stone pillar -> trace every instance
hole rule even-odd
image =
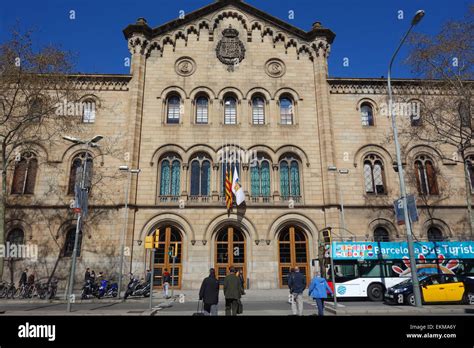
[[[185,202],[187,200],[188,192],[188,185],[189,181],[188,178],[189,166],[187,163],[183,163],[182,165],[182,169],[183,171],[181,176],[180,176],[181,196],[181,200],[182,198]]]
[[[273,198],[274,202],[278,202],[280,197],[279,186],[280,181],[279,174],[279,164],[273,164],[272,167],[272,184]]]
[[[316,106],[317,114],[315,115],[317,123],[319,145],[321,149],[323,204],[326,208],[325,221],[326,225],[336,226],[340,224],[338,222],[337,195],[337,189],[335,181],[335,176],[327,171],[328,166],[337,165],[336,161],[337,155],[335,151],[334,137],[331,117],[329,88],[327,80],[328,76],[328,67],[327,60],[330,50],[330,43],[327,36],[317,36],[312,44],[313,53],[314,57],[313,64],[315,83],[315,95],[317,103]],[[318,33],[322,25],[318,22],[314,24],[313,31]]]
[[[245,197],[247,202],[249,202],[250,196],[250,179],[249,174],[250,172],[248,163],[244,163],[243,165],[242,163],[242,181],[241,183],[244,190]]]
[[[219,184],[220,180],[219,175],[219,165],[218,163],[214,163],[212,167],[213,170],[212,175],[213,188],[212,193],[212,201],[215,202],[219,201]]]

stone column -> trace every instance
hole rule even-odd
[[[249,172],[250,174],[249,168],[249,164],[247,163],[243,163],[242,166],[242,183],[241,181],[242,186],[244,189],[245,198],[247,202],[249,202],[250,196],[250,181]]]
[[[272,167],[272,184],[273,198],[274,202],[278,202],[280,197],[279,186],[280,181],[279,174],[279,164],[273,164]]]
[[[181,200],[182,198],[185,202],[187,200],[188,192],[188,185],[189,181],[188,178],[189,166],[187,163],[183,163],[182,166],[183,171],[181,177],[180,175],[181,194]]]
[[[212,193],[212,201],[214,202],[218,202],[219,200],[219,187],[220,179],[218,173],[219,175],[219,165],[218,163],[214,163],[212,167],[213,170],[212,175],[213,188]]]

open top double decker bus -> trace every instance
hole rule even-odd
[[[408,248],[407,242],[332,242],[332,251],[337,297],[359,297],[368,298],[373,301],[383,301],[385,290],[411,277],[411,272]],[[438,273],[463,275],[474,278],[474,241],[441,241],[437,242],[414,242],[415,255],[418,275]],[[326,264],[327,275],[331,275],[330,262]]]

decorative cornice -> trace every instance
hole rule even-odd
[[[346,78],[332,78],[327,80],[330,87],[330,94],[376,94],[385,95],[388,93],[387,88],[387,80],[383,78],[374,79],[366,78]],[[456,94],[456,89],[447,87],[445,81],[414,79],[395,79],[391,81],[394,94],[405,95],[445,95]]]
[[[318,21],[318,25],[314,25],[310,31],[305,31],[287,23],[240,0],[221,0],[210,4],[202,8],[187,14],[184,19],[178,19],[174,20],[152,29],[143,18],[139,18],[136,23],[128,26],[123,30],[124,35],[127,40],[137,35],[141,35],[145,38],[150,41],[155,38],[177,29],[201,18],[207,15],[222,9],[227,6],[231,5],[238,9],[270,24],[307,42],[311,42],[318,37],[324,37],[331,45],[336,35],[330,30],[322,27]]]
[[[75,79],[74,84],[75,87],[80,90],[112,91],[128,91],[128,84],[131,79],[131,75],[85,75],[72,75],[71,77]]]

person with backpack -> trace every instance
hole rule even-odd
[[[333,294],[332,290],[329,286],[326,280],[320,276],[320,272],[315,271],[315,276],[312,280],[309,287],[309,294],[316,302],[318,309],[318,315],[323,317],[324,313],[324,301],[327,297],[327,293]]]
[[[219,299],[219,283],[216,278],[215,271],[212,267],[209,272],[209,276],[203,280],[200,290],[199,295],[199,300],[202,300],[203,302],[204,311],[209,315],[213,316],[217,316],[218,312],[217,307]]]
[[[293,315],[297,315],[302,316],[303,314],[303,293],[306,287],[306,277],[300,272],[299,267],[295,267],[295,271],[292,277],[289,277],[288,284],[290,288],[292,304],[291,304]]]

